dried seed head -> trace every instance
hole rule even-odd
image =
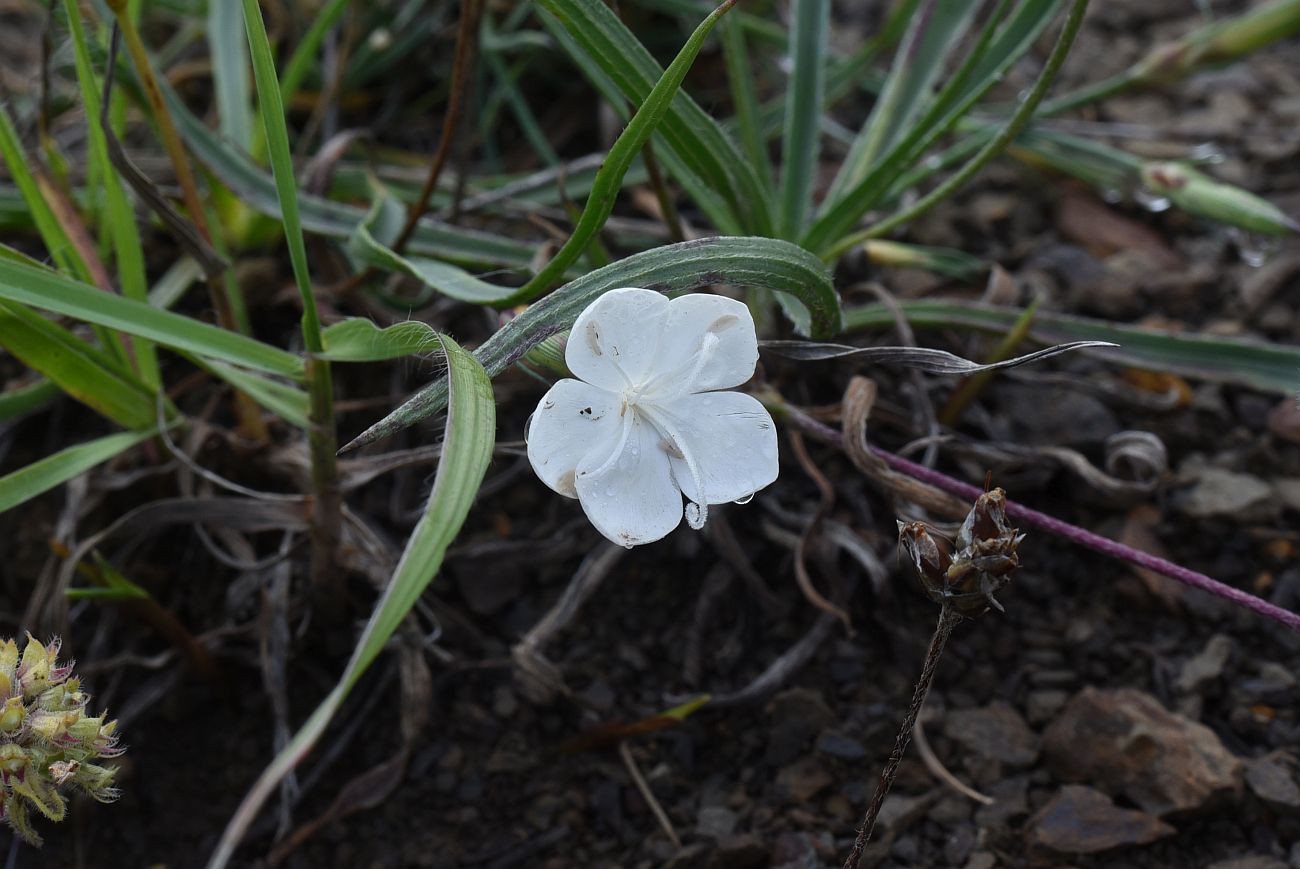
[[[22,840],[38,847],[42,839],[31,824],[32,810],[52,821],[61,821],[67,810],[62,788],[67,785],[105,803],[119,795],[112,783],[117,770],[92,762],[119,755],[115,722],[85,715],[89,698],[80,689],[79,679],[71,678],[72,663],[58,663],[59,640],[44,645],[30,636],[20,659],[17,645],[12,639],[0,642],[0,816]]]
[[[1003,489],[995,488],[980,495],[958,531],[954,551],[949,555],[949,544],[923,523],[899,523],[900,545],[916,571],[925,592],[932,600],[949,606],[962,615],[970,617],[981,615],[991,607],[1003,610],[992,594],[1009,584],[1011,572],[1019,567],[1018,546],[1025,536],[1008,525],[1005,508],[1006,501]]]

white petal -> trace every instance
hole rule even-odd
[[[610,540],[624,546],[638,545],[661,539],[677,527],[683,516],[683,504],[680,490],[673,478],[668,454],[663,448],[658,431],[636,412],[630,409],[625,413],[623,439],[616,449],[602,458],[594,452],[579,463],[576,485],[582,507],[596,528]]]
[[[623,421],[619,415],[621,400],[620,396],[574,379],[565,379],[556,383],[540,401],[530,421],[526,436],[528,457],[537,475],[551,488],[563,495],[576,498],[575,475],[580,461],[589,454],[595,453],[602,457],[609,455],[621,439]]]
[[[584,310],[574,323],[566,348],[566,364],[576,376],[592,384],[617,392],[644,382],[656,369],[661,320],[669,308],[669,300],[660,294],[646,289],[622,288],[606,292]]]
[[[726,297],[708,294],[689,294],[670,300],[658,344],[657,376],[654,390],[647,390],[647,397],[658,395],[664,399],[693,392],[703,392],[729,388],[743,384],[752,377],[758,357],[756,333],[752,315],[743,303]]]
[[[700,504],[696,480],[697,471],[704,487],[704,504],[717,504],[745,499],[774,481],[778,474],[777,440],[775,426],[767,410],[751,395],[733,392],[713,392],[687,395],[648,411],[682,455],[672,455],[671,462],[675,479],[688,499]]]

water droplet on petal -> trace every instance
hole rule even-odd
[[[610,486],[605,489],[605,497],[612,497],[615,495],[615,491],[614,487]]]
[[[626,543],[625,542],[624,547],[626,550],[630,550],[634,549],[634,544],[630,543]]]
[[[734,501],[733,503],[739,505],[744,505],[750,503],[754,498],[756,493],[751,493],[739,499]]]
[[[1134,198],[1139,205],[1149,211],[1155,213],[1166,211],[1171,207],[1172,203],[1168,197],[1152,193],[1144,189],[1137,189],[1134,194]]]

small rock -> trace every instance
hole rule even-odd
[[[1173,827],[1144,812],[1117,808],[1106,795],[1094,789],[1079,785],[1066,785],[1028,822],[1026,837],[1030,846],[1065,854],[1092,854],[1120,847],[1147,844],[1175,832]]]
[[[982,828],[994,830],[1009,827],[1012,820],[1028,814],[1028,803],[1027,799],[1028,779],[1023,776],[1015,776],[992,784],[985,792],[995,800],[992,804],[983,806],[977,809],[975,815],[976,823]]]
[[[1227,750],[1213,731],[1199,723],[1168,712],[1154,697],[1133,689],[1103,690],[1088,687],[1075,696],[1046,730],[1042,748],[1052,770],[1065,781],[1088,782],[1129,797],[1144,810],[1156,815],[1196,809],[1216,798],[1240,789],[1242,762]]]
[[[736,814],[725,806],[705,806],[700,809],[697,815],[696,826],[696,832],[703,836],[718,839],[730,836],[735,831],[738,821]]]
[[[1011,766],[1028,766],[1034,763],[1039,753],[1038,737],[1031,731],[1017,711],[1003,701],[997,701],[983,708],[952,710],[944,718],[944,734],[979,756],[998,760]]]
[[[857,760],[866,757],[866,751],[860,742],[849,737],[834,731],[824,731],[819,737],[816,744],[817,750],[825,754],[845,760]]]
[[[1275,504],[1272,487],[1258,477],[1214,467],[1203,467],[1196,471],[1194,486],[1182,493],[1177,503],[1181,510],[1192,517],[1203,518],[1228,515],[1239,516],[1243,513],[1254,516]]]
[[[1234,858],[1213,863],[1206,867],[1206,869],[1288,869],[1287,864],[1276,858],[1264,855],[1252,855],[1244,857]]]
[[[1193,693],[1205,685],[1219,678],[1231,654],[1233,646],[1231,638],[1222,634],[1215,634],[1207,643],[1203,650],[1184,664],[1174,686],[1180,693]]]
[[[770,856],[774,869],[820,869],[820,862],[811,838],[808,834],[802,833],[786,832],[777,836]]]
[[[1051,689],[1033,691],[1026,697],[1026,710],[1029,721],[1034,724],[1044,724],[1056,715],[1068,700],[1070,695],[1065,691]]]
[[[936,791],[914,797],[910,797],[890,793],[883,804],[877,818],[877,825],[890,836],[895,835],[925,816],[939,795]]]
[[[1245,780],[1248,787],[1253,793],[1273,809],[1281,814],[1300,815],[1300,790],[1293,770],[1280,754],[1272,754],[1245,762]]]
[[[753,834],[742,834],[729,836],[720,840],[706,865],[711,869],[756,869],[767,865],[769,860],[768,848],[763,841]]]
[[[767,763],[776,766],[788,763],[802,753],[809,740],[836,720],[820,693],[808,689],[796,688],[779,693],[772,701],[769,707],[770,723],[767,748],[764,759]]]
[[[776,777],[777,786],[783,790],[789,801],[803,804],[833,782],[833,778],[815,758],[804,758],[781,769]]]
[[[978,851],[971,854],[966,863],[963,869],[993,869],[997,864],[996,857],[991,853],[982,851]]]

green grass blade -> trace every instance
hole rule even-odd
[[[828,194],[826,211],[816,222],[804,241],[812,249],[824,249],[849,230],[871,208],[887,196],[897,178],[940,138],[960,122],[984,94],[998,82],[1014,62],[1026,53],[1052,20],[1059,0],[1025,0],[1004,21],[995,13],[983,29],[971,54],[945,85],[926,111],[874,165],[868,167],[863,175],[845,189]]]
[[[665,246],[630,256],[567,284],[526,309],[490,337],[474,354],[490,376],[497,376],[545,338],[569,328],[580,312],[600,294],[618,287],[637,286],[675,294],[718,283],[769,289],[795,298],[810,315],[810,335],[823,340],[840,332],[841,320],[838,297],[824,263],[805,250],[787,242],[764,238],[742,237],[717,237]],[[401,406],[366,431],[343,449],[354,448],[388,436],[444,408],[447,398],[447,383],[444,377],[417,392]]]
[[[830,6],[829,0],[794,0],[791,58],[793,70],[788,90],[782,153],[783,168],[780,195],[782,236],[790,241],[802,237],[811,205],[820,149],[820,126],[826,79],[826,53]]]
[[[735,123],[746,155],[758,172],[762,183],[770,189],[773,185],[773,172],[765,135],[760,122],[758,100],[754,83],[754,71],[751,65],[741,15],[730,15],[719,27],[735,115]]]
[[[261,113],[285,237],[289,252],[293,272],[303,307],[301,326],[305,347],[312,354],[322,349],[319,317],[312,287],[299,211],[298,192],[279,83],[261,11],[257,0],[243,0],[244,19]]]
[[[327,4],[313,15],[311,24],[287,62],[280,80],[280,92],[282,105],[290,106],[307,73],[316,61],[316,54],[329,31],[338,21],[348,6],[348,0],[330,0]]]
[[[828,194],[828,201],[838,201],[847,189],[861,181],[878,158],[908,129],[927,103],[930,91],[941,72],[955,43],[967,29],[971,17],[980,4],[969,0],[925,0],[913,18],[896,55],[894,63],[878,101],[852,146]]]
[[[450,383],[448,411],[442,452],[427,507],[412,534],[394,574],[366,626],[339,682],[288,744],[264,770],[233,816],[207,865],[209,869],[224,869],[240,839],[283,777],[310,752],[349,693],[376,657],[437,573],[447,549],[465,521],[488,466],[495,443],[495,406],[491,382],[482,367],[466,352],[449,339],[443,339]]]
[[[0,302],[0,345],[30,368],[46,376],[65,393],[126,428],[140,429],[152,425],[156,416],[154,392],[131,372],[120,367],[116,360],[103,351],[22,305]]]
[[[0,299],[16,302],[149,339],[161,345],[192,352],[254,369],[297,379],[303,375],[303,362],[299,357],[251,338],[154,307],[146,303],[109,294],[63,275],[0,258]]]
[[[190,354],[190,361],[250,397],[260,405],[284,420],[305,430],[310,428],[308,394],[300,388],[218,361]]]
[[[735,222],[751,233],[773,235],[771,206],[758,174],[720,124],[684,92],[673,99],[659,131],[667,150],[687,166],[726,202]],[[627,99],[640,106],[664,73],[645,47],[601,0],[540,0],[539,4],[559,22],[585,57],[601,69]]]
[[[697,27],[668,68],[645,96],[638,109],[614,143],[596,175],[591,193],[570,237],[550,261],[513,296],[520,301],[529,301],[545,293],[584,252],[611,213],[624,175],[652,133],[664,122],[688,72],[713,27],[734,4],[736,0],[726,0]],[[557,0],[565,4],[571,0]]]
[[[394,199],[381,192],[368,218],[357,226],[348,243],[348,251],[360,262],[368,266],[413,277],[437,293],[455,299],[476,304],[499,305],[516,304],[521,298],[519,289],[497,286],[477,278],[457,266],[429,258],[399,255],[387,245],[399,235],[406,220],[406,210]]]
[[[109,158],[105,135],[100,125],[101,109],[101,88],[94,71],[77,0],[63,0],[72,38],[76,72],[87,123],[87,131],[92,165],[97,166],[102,179],[105,207],[102,219],[112,240],[121,291],[126,297],[142,301],[146,298],[147,286],[143,247],[131,203]],[[152,342],[138,339],[133,342],[136,367],[142,379],[156,389],[162,384],[155,347]]]
[[[132,431],[114,434],[61,450],[0,478],[0,514],[56,487],[144,441],[153,435],[153,431]]]
[[[248,48],[239,24],[239,0],[208,0],[206,32],[212,69],[212,76],[219,131],[224,137],[246,150],[252,150],[254,130]]]
[[[661,130],[654,138],[657,158],[666,166],[671,177],[679,183],[687,195],[722,234],[735,235],[744,234],[741,219],[724,197],[722,190],[716,190],[711,183],[690,161],[681,155]],[[559,19],[539,7],[535,12],[551,34],[608,104],[626,122],[632,117],[618,83],[608,76],[597,60],[587,54],[582,44]]]
[[[201,162],[246,205],[263,214],[279,219],[283,218],[275,181],[245,154],[219,138],[188,110],[172,89],[162,82],[164,101],[173,117],[180,135],[195,158]],[[532,261],[536,246],[490,233],[456,227],[424,217],[408,244],[407,251],[464,263],[528,268]],[[298,199],[301,225],[306,231],[345,240],[366,216],[366,209],[299,192]]]
[[[1141,327],[1116,325],[1100,320],[1047,312],[1039,310],[1028,333],[1037,341],[1048,344],[1080,340],[1110,341],[1120,347],[1087,352],[1126,366],[1165,371],[1214,382],[1230,383],[1269,392],[1294,395],[1300,366],[1300,347],[1184,333],[1170,333]],[[1023,314],[1023,309],[947,301],[920,300],[898,302],[907,318],[915,328],[963,328],[1005,335]],[[892,328],[892,313],[879,304],[845,309],[845,329]]]
[[[38,187],[37,182],[28,167],[28,156],[23,148],[16,128],[4,102],[0,100],[0,155],[8,169],[11,177],[21,193],[26,206],[53,262],[61,270],[71,272],[84,281],[91,281],[90,272]]]
[[[36,381],[0,392],[0,424],[9,422],[35,412],[50,404],[62,394],[57,385],[46,379],[38,379]]]

